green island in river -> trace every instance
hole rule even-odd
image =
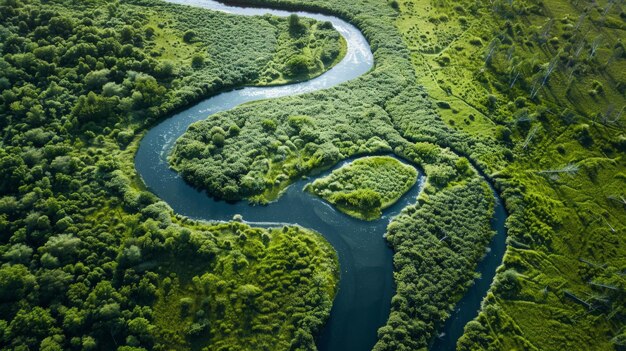
[[[393,204],[417,182],[418,171],[414,167],[405,164],[392,157],[386,156],[371,156],[356,160],[334,171],[329,175],[323,178],[319,178],[305,186],[304,190],[308,191],[323,198],[343,212],[354,217],[366,220],[372,220],[380,217],[383,210]]]
[[[626,5],[623,0],[224,0],[226,5],[207,0],[0,0],[0,350],[90,351],[212,350],[323,351],[626,350]],[[367,243],[351,232],[324,232],[273,218],[217,217],[217,211],[246,205],[259,213],[285,200],[289,186],[326,170],[331,174],[313,181],[307,189],[355,218],[340,215],[345,220],[385,226]],[[260,87],[295,91],[216,110],[201,103]],[[425,181],[418,195],[387,220],[384,210],[414,185],[419,170]],[[182,183],[216,210],[187,216],[200,205],[168,185]],[[358,245],[380,252],[386,263],[374,266],[370,256],[351,257]],[[358,308],[341,300],[342,293],[370,294]],[[151,175],[169,181],[162,190],[147,183],[151,171],[161,165],[165,172]],[[162,123],[175,120],[185,127],[171,141]],[[498,238],[503,241],[497,262],[482,266]],[[245,12],[262,7],[284,10],[278,15]],[[162,144],[141,154],[145,140],[161,140]],[[457,304],[477,293],[475,309]],[[357,277],[349,259],[362,264],[364,277]],[[361,321],[338,313],[370,313]],[[329,171],[346,159],[356,159],[350,166]],[[321,12],[337,22],[314,19]],[[317,211],[331,218],[335,207]],[[341,75],[351,78],[323,85]],[[285,204],[281,214],[296,212]],[[455,325],[459,313],[468,321]],[[351,330],[366,324],[370,331]],[[494,227],[499,212],[502,226]]]

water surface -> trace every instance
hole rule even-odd
[[[279,200],[267,206],[251,206],[244,202],[232,204],[215,200],[185,183],[177,173],[169,168],[167,158],[175,142],[186,130],[191,123],[205,119],[213,114],[231,109],[245,102],[305,93],[328,88],[363,75],[373,67],[373,56],[367,41],[356,27],[336,17],[296,11],[297,15],[330,22],[347,41],[347,53],[343,60],[321,76],[305,82],[275,87],[248,87],[219,94],[202,101],[170,117],[148,131],[141,142],[135,158],[136,169],[148,188],[180,214],[194,219],[228,221],[237,213],[250,225],[269,227],[287,224],[297,224],[321,233],[337,251],[341,272],[338,292],[335,298],[330,317],[316,341],[319,351],[369,351],[376,342],[378,328],[385,324],[389,314],[391,298],[395,292],[393,277],[392,253],[383,237],[389,221],[405,207],[415,202],[425,179],[421,173],[418,182],[397,203],[383,211],[383,217],[375,221],[367,222],[347,216],[317,197],[302,191],[302,187],[312,179],[302,179],[291,185]],[[452,349],[465,324],[476,316],[481,301],[502,258],[504,238],[503,230],[504,210],[498,205],[493,225],[499,230],[491,245],[492,251],[478,268],[483,276],[468,292],[458,305],[454,315],[447,322],[442,332],[442,338],[436,340],[433,349],[442,350]],[[287,16],[294,12],[269,9],[235,7],[208,0],[166,0],[170,2],[196,6],[241,15],[263,15],[267,13],[279,16]],[[316,176],[322,177],[353,159],[351,158]]]
[[[310,180],[300,180],[290,186],[279,200],[267,206],[251,206],[244,202],[232,204],[215,200],[190,186],[174,171],[170,169],[166,158],[171,151],[176,139],[182,135],[191,123],[204,119],[215,113],[228,110],[246,102],[257,100],[305,93],[327,88],[358,77],[370,70],[373,65],[373,56],[367,42],[359,30],[347,22],[331,16],[301,12],[297,12],[300,16],[312,18],[322,21],[330,21],[347,42],[347,52],[344,59],[323,75],[305,82],[275,87],[248,87],[216,95],[170,117],[154,127],[145,135],[136,154],[135,166],[148,188],[172,207],[175,212],[194,219],[209,220],[231,220],[236,213],[242,215],[244,220],[252,225],[267,226],[286,224],[297,224],[321,233],[337,251],[340,267],[340,278],[339,289],[334,301],[330,317],[316,341],[318,348],[323,351],[340,350],[370,350],[376,341],[376,330],[385,323],[389,314],[391,298],[395,292],[393,280],[392,253],[382,237],[390,218],[416,199],[422,179],[414,186],[393,206],[385,210],[382,218],[376,221],[368,222],[352,218],[336,210],[321,199],[302,191],[303,186]],[[212,1],[202,0],[184,1],[170,1],[243,15],[262,15],[268,13],[280,16],[288,16],[292,12],[254,8],[231,7]],[[322,177],[328,174],[332,169],[317,176]],[[347,160],[335,166],[342,166]]]

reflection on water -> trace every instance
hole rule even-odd
[[[341,272],[339,290],[332,307],[331,316],[317,340],[319,350],[363,351],[370,350],[375,343],[377,329],[385,323],[389,314],[391,297],[394,293],[392,254],[383,237],[389,221],[405,207],[414,202],[424,182],[423,176],[397,203],[384,211],[382,219],[366,222],[347,216],[317,197],[302,191],[302,187],[311,180],[300,180],[289,187],[278,201],[267,206],[251,206],[244,202],[232,204],[215,200],[186,184],[178,174],[169,168],[167,158],[177,138],[181,136],[191,123],[204,119],[212,114],[231,109],[245,102],[305,93],[328,88],[358,77],[370,70],[373,65],[373,56],[367,42],[359,30],[350,24],[335,17],[303,12],[295,12],[301,16],[329,22],[344,36],[348,45],[346,57],[329,71],[309,81],[279,87],[249,87],[216,95],[172,116],[154,127],[144,136],[136,155],[135,166],[148,188],[180,214],[194,219],[227,221],[239,213],[251,225],[268,227],[286,224],[297,224],[321,233],[337,251]],[[445,337],[436,341],[434,349],[452,349],[466,322],[476,316],[480,301],[486,292],[504,252],[504,211],[499,204],[494,224],[499,233],[494,239],[491,252],[479,267],[485,281],[478,280],[461,302],[457,311],[444,328]],[[267,9],[234,7],[207,0],[166,0],[170,2],[185,4],[242,15],[262,15],[268,13],[287,17],[291,12]],[[317,176],[322,177],[328,174],[332,169]],[[335,168],[350,161],[346,159]]]
[[[246,102],[309,92],[327,88],[358,77],[370,70],[373,65],[373,56],[365,38],[354,26],[334,17],[301,12],[297,14],[325,21],[330,21],[345,38],[348,45],[346,57],[325,74],[306,82],[276,87],[249,87],[216,95],[172,116],[150,130],[142,141],[135,160],[136,168],[147,186],[178,213],[194,219],[211,220],[230,220],[236,214],[241,214],[245,222],[259,226],[274,226],[282,224],[297,224],[321,233],[333,246],[338,254],[341,272],[339,290],[334,302],[330,318],[317,340],[319,350],[370,350],[375,343],[377,329],[385,323],[389,313],[391,298],[394,292],[392,261],[392,253],[382,238],[390,217],[415,200],[419,191],[419,185],[414,186],[393,206],[384,211],[385,217],[377,221],[367,222],[355,219],[337,211],[319,198],[301,190],[308,180],[300,180],[290,186],[278,201],[267,206],[251,206],[244,202],[232,204],[215,200],[187,185],[178,174],[169,168],[167,158],[176,140],[193,122],[207,118],[211,114],[228,110]],[[259,9],[231,7],[211,1],[178,1],[172,1],[245,15],[257,15],[269,13],[287,17],[290,12]],[[320,176],[328,174],[329,170]]]

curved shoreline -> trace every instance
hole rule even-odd
[[[141,140],[135,156],[135,167],[147,187],[168,204],[175,212],[193,219],[216,221],[230,221],[233,214],[244,214],[244,222],[253,226],[270,227],[286,224],[296,224],[321,233],[337,252],[340,264],[341,277],[330,317],[316,341],[319,350],[370,350],[377,340],[376,330],[386,323],[395,286],[393,278],[393,253],[383,237],[388,222],[405,207],[416,200],[425,180],[421,170],[418,182],[398,202],[383,212],[382,218],[372,223],[354,219],[347,221],[344,215],[320,199],[307,199],[301,190],[301,183],[309,180],[299,180],[290,185],[279,200],[268,206],[250,206],[242,202],[230,204],[212,199],[184,182],[178,174],[169,168],[167,158],[177,138],[185,132],[189,124],[206,118],[211,114],[232,109],[242,103],[306,93],[328,88],[359,77],[371,70],[374,65],[372,52],[362,33],[354,26],[336,17],[296,10],[297,15],[331,22],[345,39],[347,45],[346,56],[328,71],[310,80],[292,84],[257,87],[244,86],[201,100],[190,107],[179,111],[152,127]],[[477,316],[480,303],[488,290],[496,267],[500,264],[502,255],[492,250],[487,257],[496,255],[497,265],[481,260],[476,270],[482,273],[488,268],[494,268],[485,276],[486,290],[479,278],[456,305],[455,311],[444,325],[445,337],[434,341],[430,349],[447,350],[462,334],[467,319],[471,320]],[[256,7],[229,6],[212,0],[165,0],[174,3],[183,4],[242,15],[258,15],[269,13],[279,16],[287,16],[294,12]],[[497,232],[488,247],[493,247],[498,239],[504,242],[504,221],[506,217],[498,195],[485,177],[496,198],[496,212],[492,223]],[[281,214],[281,209],[291,209],[306,202],[310,212]],[[363,156],[359,155],[344,160],[314,176],[319,177],[346,163]],[[476,297],[479,297],[477,310],[468,312],[467,308],[474,309]],[[266,221],[277,217],[287,219],[284,221]],[[499,220],[498,205],[505,217]],[[468,307],[464,301],[474,295]]]
[[[386,323],[390,310],[391,298],[395,292],[393,279],[392,252],[383,237],[389,219],[386,215],[374,225],[350,218],[336,211],[321,200],[300,191],[301,185],[297,182],[291,185],[278,201],[268,206],[251,206],[243,202],[232,204],[212,199],[184,182],[178,174],[169,168],[167,158],[177,138],[185,132],[189,124],[206,118],[211,114],[231,109],[246,102],[311,92],[331,87],[359,77],[371,70],[374,65],[373,55],[365,38],[356,27],[336,17],[298,12],[302,16],[330,22],[345,39],[348,46],[346,54],[342,60],[324,74],[305,82],[282,86],[260,87],[247,87],[222,93],[204,100],[163,120],[148,131],[140,142],[135,158],[135,167],[147,188],[168,204],[177,213],[192,219],[213,220],[231,220],[234,214],[241,214],[246,222],[252,225],[275,224],[266,222],[294,223],[322,234],[337,252],[340,265],[341,277],[329,319],[316,340],[319,350],[370,350],[376,342],[378,328]],[[195,0],[184,4],[246,15],[261,15],[267,13],[287,17],[291,12],[274,10],[232,7],[208,0]],[[406,195],[407,202],[385,212],[399,211],[415,199],[420,188],[416,187]]]

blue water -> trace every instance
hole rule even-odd
[[[135,159],[135,167],[148,188],[180,214],[194,219],[212,221],[228,221],[237,213],[249,224],[259,226],[278,226],[284,224],[295,224],[320,232],[337,251],[340,267],[339,289],[334,301],[330,317],[316,341],[319,351],[369,351],[376,342],[378,328],[385,324],[389,314],[391,298],[395,292],[393,277],[392,253],[383,237],[389,221],[405,207],[415,202],[424,181],[422,174],[416,184],[395,204],[383,212],[382,218],[368,222],[349,217],[315,196],[302,191],[303,186],[313,179],[302,179],[291,185],[277,201],[267,206],[251,206],[244,202],[233,204],[215,200],[185,183],[179,175],[169,168],[167,158],[175,142],[186,130],[191,123],[205,119],[212,114],[231,109],[245,102],[310,92],[331,87],[363,75],[373,67],[373,56],[367,41],[356,27],[336,17],[297,11],[300,16],[331,22],[347,42],[347,53],[343,60],[321,76],[305,82],[275,87],[248,87],[216,95],[173,115],[148,131],[142,140]],[[499,233],[494,239],[491,252],[479,267],[484,279],[477,282],[459,304],[457,312],[447,323],[435,349],[441,350],[452,349],[466,322],[474,318],[491,281],[502,257],[504,236]],[[208,0],[167,0],[172,2],[243,15],[261,15],[269,13],[279,16],[287,16],[293,12],[269,9],[234,7]],[[504,212],[501,206],[497,208],[494,226],[503,228]],[[353,159],[352,157],[316,177],[323,176]]]

